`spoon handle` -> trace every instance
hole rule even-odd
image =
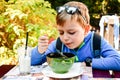
[[[59,54],[63,57],[67,58],[67,56],[62,53],[64,52],[59,52],[58,50],[58,54]],[[49,48],[47,49],[52,52]]]

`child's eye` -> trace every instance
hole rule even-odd
[[[63,35],[65,33],[63,32],[59,32],[60,35]]]
[[[76,33],[74,32],[69,32],[69,34],[73,35],[74,34]]]

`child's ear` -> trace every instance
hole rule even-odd
[[[87,35],[87,34],[91,29],[91,27],[88,23],[85,27],[85,35]]]

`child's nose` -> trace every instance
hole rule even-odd
[[[69,38],[70,37],[66,34],[65,35],[64,33],[63,38],[66,42]]]

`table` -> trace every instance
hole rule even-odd
[[[85,70],[83,74],[79,76],[80,79],[77,79],[79,77],[78,76],[71,79],[57,79],[53,78],[55,79],[47,77],[46,77],[42,74],[40,70],[42,70],[40,69],[44,67],[47,65],[43,65],[41,66],[42,65],[36,66],[33,67],[37,67],[33,69],[33,73],[36,68],[37,71],[36,72],[31,74],[32,75],[24,76],[19,76],[22,80],[23,80],[23,78],[26,80],[78,80],[82,79],[80,80],[120,80],[120,72],[116,71],[114,71],[114,75],[112,77],[109,72],[109,71],[94,69],[93,69],[90,67],[85,67],[85,65],[83,65]],[[3,71],[4,75],[0,80],[16,80],[14,79],[4,79],[7,77],[11,78],[16,77],[17,79],[18,76],[15,76],[15,73],[17,73],[18,66],[12,65],[4,65],[0,67],[0,73],[3,67],[3,69],[7,69],[6,70],[4,73]],[[117,78],[111,78],[113,77],[119,77]],[[5,74],[5,73],[7,70],[8,72]],[[28,79],[25,79],[26,78]]]
[[[5,74],[16,65],[3,65],[1,66],[0,67],[0,78]]]

